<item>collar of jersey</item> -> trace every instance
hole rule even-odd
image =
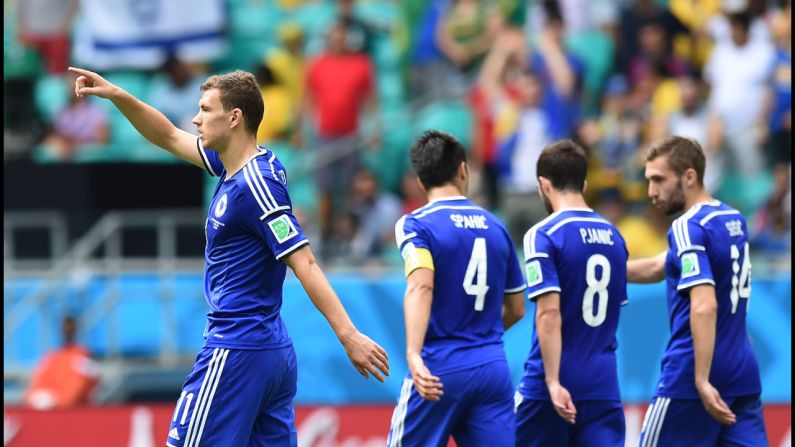
[[[568,211],[590,212],[593,212],[593,209],[589,208],[581,208],[575,207],[573,208],[563,208],[558,210],[555,214],[556,214]]]
[[[262,146],[258,145],[257,146],[259,152],[255,154],[248,160],[245,162],[244,167],[256,157],[264,155],[268,153],[268,150]],[[227,175],[225,176],[224,181],[228,181],[231,180],[234,175],[236,175],[244,169],[242,168],[236,172],[231,176]]]
[[[466,200],[468,199],[464,196],[452,196],[448,197],[445,197],[439,198],[429,202],[428,205],[433,204],[438,202],[447,201]]]

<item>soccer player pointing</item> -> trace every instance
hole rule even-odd
[[[719,445],[767,446],[760,398],[761,388],[758,365],[751,346],[746,327],[747,308],[750,295],[750,261],[746,221],[740,212],[712,198],[703,186],[705,157],[699,144],[694,140],[673,136],[653,144],[647,153],[645,175],[649,182],[648,193],[654,205],[668,215],[684,211],[668,232],[669,249],[656,257],[628,262],[628,278],[630,282],[648,283],[666,280],[668,309],[671,334],[662,362],[661,376],[643,424],[640,445],[644,447],[660,445],[714,446]]]
[[[511,378],[502,342],[503,331],[523,317],[525,286],[515,249],[504,224],[497,217],[466,199],[469,170],[464,149],[451,135],[431,130],[418,138],[411,150],[411,163],[429,200],[427,205],[402,217],[396,224],[396,241],[404,259],[407,282],[404,304],[409,372],[393,415],[388,446],[446,446],[451,434],[459,446],[512,446],[514,442],[514,421]]]
[[[523,377],[516,393],[516,447],[579,446],[624,447],[625,423],[618,382],[615,352],[617,348],[616,333],[622,304],[626,302],[626,271],[627,251],[625,243],[615,226],[588,207],[583,196],[588,161],[584,150],[570,140],[562,140],[545,147],[537,160],[539,191],[550,215],[527,231],[523,240],[528,297],[536,302],[532,344]]]
[[[111,100],[141,134],[154,144],[220,178],[215,190],[205,225],[206,239],[205,294],[210,310],[204,336],[206,341],[184,385],[173,415],[166,444],[173,447],[266,445],[271,446],[293,446],[297,444],[293,404],[296,392],[297,368],[292,342],[280,316],[283,283],[287,265],[292,269],[312,301],[328,321],[356,369],[366,378],[371,374],[383,382],[380,372],[389,375],[388,358],[383,349],[356,329],[316,261],[298,222],[293,215],[287,187],[285,169],[273,152],[256,145],[256,133],[263,115],[264,106],[254,76],[242,70],[208,78],[202,86],[198,112],[193,121],[199,133],[198,138],[177,128],[161,113],[95,73],[77,68],[69,68],[80,76],[76,79],[75,92],[78,96],[93,95]]]

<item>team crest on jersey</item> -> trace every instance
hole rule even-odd
[[[681,259],[682,267],[682,273],[681,275],[682,279],[698,275],[700,271],[697,254],[691,252],[683,255]]]
[[[284,170],[278,170],[279,177],[280,177],[284,185],[285,184],[286,186],[287,182],[287,178],[286,173]]]
[[[541,283],[543,281],[542,272],[539,260],[535,260],[530,262],[525,266],[526,274],[527,286],[531,287]]]
[[[292,222],[287,215],[281,215],[268,223],[269,228],[280,244],[290,239],[298,234]]]
[[[227,208],[227,203],[228,201],[227,194],[223,194],[223,195],[219,200],[215,208],[215,216],[220,218],[225,212]]]

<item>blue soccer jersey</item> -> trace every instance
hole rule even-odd
[[[505,294],[519,292],[526,288],[514,246],[504,225],[497,217],[463,197],[456,197],[435,201],[401,218],[396,224],[396,241],[406,264],[406,275],[418,266],[434,269],[434,285],[431,313],[421,356],[432,374],[441,374],[473,367],[505,358],[502,337],[504,332],[501,312]]]
[[[752,350],[746,326],[746,317],[750,291],[750,269],[749,248],[746,222],[740,212],[718,201],[713,201],[695,205],[674,222],[668,233],[669,250],[666,258],[665,273],[667,285],[667,302],[671,335],[662,361],[661,376],[654,396],[683,399],[699,399],[694,382],[694,348],[690,324],[689,288],[701,284],[714,285],[718,305],[715,344],[709,382],[725,397],[747,396],[761,392],[758,364]]]
[[[525,268],[529,298],[533,299],[550,292],[558,292],[560,296],[560,309],[562,321],[562,348],[559,381],[569,391],[573,400],[620,400],[615,351],[617,347],[616,335],[621,305],[626,303],[626,273],[627,251],[625,242],[615,226],[589,209],[565,209],[552,214],[529,230],[524,237]],[[518,390],[526,399],[549,400],[541,351],[536,331],[534,327],[530,354],[525,366],[525,371]]]
[[[308,243],[292,211],[286,180],[286,171],[273,152],[262,148],[240,171],[228,176],[216,152],[204,149],[197,139],[198,150],[209,174],[221,177],[213,195],[205,227],[206,237],[205,296],[210,307],[207,327],[205,331],[206,346],[245,349],[274,349],[290,345],[291,341],[280,315],[283,282],[286,274],[286,265],[280,260]]]

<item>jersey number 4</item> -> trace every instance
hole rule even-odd
[[[476,311],[482,311],[484,307],[485,298],[489,288],[487,284],[487,257],[486,242],[485,238],[480,237],[475,239],[463,283],[463,288],[467,294],[475,296],[475,300],[474,307]]]
[[[608,300],[608,292],[607,288],[610,280],[611,267],[608,259],[604,256],[600,254],[594,254],[588,258],[586,266],[586,281],[587,287],[584,294],[582,308],[582,313],[584,321],[591,327],[596,327],[602,324],[606,319]],[[599,299],[596,313],[594,315],[594,302],[597,296]],[[596,266],[601,267],[601,274],[599,278],[596,277]]]

